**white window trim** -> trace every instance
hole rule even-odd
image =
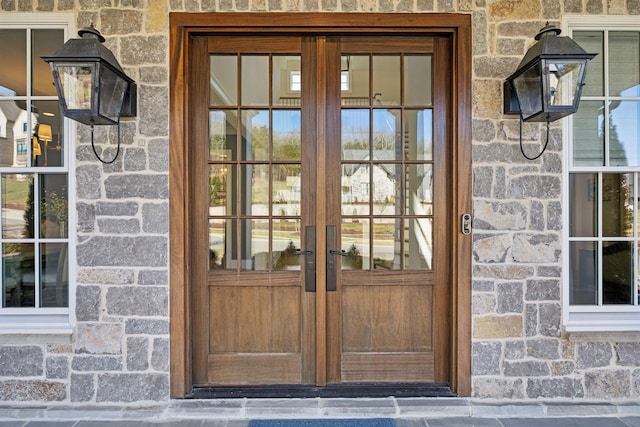
[[[66,151],[68,168],[67,172],[69,204],[68,215],[68,252],[69,258],[68,273],[69,299],[67,308],[6,308],[0,309],[0,342],[9,342],[17,337],[22,337],[26,336],[40,338],[48,342],[52,340],[59,340],[71,335],[76,321],[75,315],[76,273],[76,247],[77,241],[75,232],[76,216],[75,201],[76,190],[75,173],[75,127],[71,121],[65,118],[63,124],[68,148]],[[64,40],[70,39],[75,33],[75,13],[5,13],[0,15],[0,27],[5,28],[33,29],[44,28],[59,28],[64,30]]]
[[[563,247],[562,281],[563,323],[564,331],[577,333],[590,332],[600,333],[605,332],[628,332],[640,330],[640,305],[630,306],[569,306],[569,227],[563,227],[562,233]],[[568,15],[564,17],[562,27],[562,35],[571,37],[573,31],[590,30],[640,31],[640,22],[638,16],[619,16],[615,15],[599,16]],[[563,120],[563,148],[564,146],[562,188],[563,224],[569,224],[569,167],[571,163],[571,155],[570,144],[572,140],[572,115]],[[586,171],[593,171],[598,168],[585,168]],[[636,167],[636,171],[640,173],[640,167]],[[606,171],[613,171],[616,169],[612,168]]]

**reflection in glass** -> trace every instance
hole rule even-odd
[[[604,104],[599,101],[581,101],[579,109],[573,116],[573,160],[574,166],[604,166]]]
[[[42,238],[64,238],[68,236],[68,209],[67,176],[64,174],[39,174],[41,207],[40,212],[40,233]]]
[[[232,233],[227,234],[227,226],[231,224],[232,220],[218,219],[209,219],[209,270],[222,269],[229,268],[228,261],[226,257],[226,248],[227,242],[231,243],[232,238],[228,239],[226,238],[232,236]]]
[[[597,202],[596,194],[598,175],[590,173],[573,173],[569,175],[570,194],[569,215],[570,220],[569,229],[569,233],[570,237],[592,237],[596,236],[597,228]]]
[[[242,241],[240,245],[242,257],[242,264],[241,269],[246,270],[256,270],[265,271],[269,270],[270,265],[269,258],[269,221],[265,219],[256,219],[250,220],[241,220],[241,235]]]
[[[2,238],[9,239],[34,238],[34,194],[33,175],[19,174],[2,174]]]
[[[273,56],[272,61],[272,98],[272,104],[284,106],[301,106],[301,84],[302,80],[301,71],[301,61],[299,55],[291,56]]]
[[[431,109],[425,110],[405,110],[404,118],[405,118],[404,130],[405,146],[405,159],[410,160],[432,160],[433,156],[433,128],[432,121],[433,113]]]
[[[597,269],[597,251],[595,242],[574,241],[569,243],[570,282],[569,287],[569,301],[571,305],[597,305],[597,298],[596,288],[598,274]]]
[[[429,215],[433,215],[433,167],[429,164],[413,164],[405,166],[406,190],[406,198],[405,202],[406,214],[420,216]]]
[[[273,134],[272,138],[273,142],[273,160],[298,161],[301,159],[301,138],[300,134],[301,126],[301,117],[300,110],[275,110],[273,113],[273,125],[272,123]]]
[[[235,110],[222,110],[218,111],[209,111],[209,160],[236,160],[237,130],[237,114]]]
[[[602,235],[606,237],[633,237],[633,174],[602,174],[602,189],[601,193],[602,201],[602,211],[607,213],[602,218]]]
[[[409,218],[405,220],[405,238],[404,255],[405,269],[410,270],[420,270],[431,269],[433,264],[433,220],[428,218]]]
[[[272,245],[273,249],[273,266],[272,270],[300,270],[300,264],[303,258],[299,255],[296,255],[295,252],[300,249],[300,219],[275,220],[273,223]]]
[[[37,121],[35,115],[31,114],[31,119],[25,109],[24,102],[10,101],[0,101],[0,166],[5,167],[22,167],[27,166],[29,157],[29,152],[33,152],[31,146],[33,133],[30,127]]]
[[[49,65],[40,58],[43,56],[48,56],[54,54],[64,43],[64,32],[60,29],[35,29],[31,31],[32,51],[31,55],[32,73],[32,94],[36,96],[57,96],[55,87],[53,83],[53,77]]]
[[[13,96],[26,96],[27,84],[27,32],[23,29],[0,29],[0,44],[2,47],[2,72],[0,72],[0,97]]]
[[[234,215],[236,210],[233,194],[233,189],[235,186],[236,168],[236,164],[214,164],[209,166],[210,171],[209,182],[209,215]]]
[[[542,84],[540,78],[540,74],[539,67],[533,66],[528,69],[518,76],[513,81],[513,85],[516,92],[523,119],[525,120],[531,116],[542,110],[542,98],[540,95],[542,92]]]
[[[264,164],[258,164],[254,165],[240,165],[240,189],[238,195],[241,199],[241,215],[259,215],[264,216],[268,215],[269,197],[269,183],[270,179],[269,172],[269,166]]]
[[[379,160],[401,160],[403,148],[402,146],[400,110],[394,109],[375,109],[373,112],[373,153],[375,158]]]
[[[68,110],[89,110],[92,108],[93,92],[93,78],[98,75],[97,69],[97,65],[89,63],[85,65],[80,64],[76,65],[69,65],[61,64],[57,66],[61,85],[65,95]]]
[[[35,101],[32,103],[34,113],[31,121],[35,125],[32,137],[37,139],[37,150],[32,151],[32,165],[51,167],[64,165],[64,157],[65,149],[63,129],[63,116],[58,101]],[[34,147],[36,144],[36,139],[33,139]]]
[[[275,216],[300,216],[301,188],[301,166],[298,164],[283,164],[281,165],[273,165],[272,168],[273,183],[272,188],[273,192],[272,197],[272,214]]]
[[[241,60],[241,104],[244,106],[265,106],[269,105],[269,59],[268,55],[242,55]]]
[[[371,187],[373,203],[373,215],[397,215],[401,214],[401,188],[402,166],[399,164],[372,164],[372,170],[373,174]]]
[[[210,55],[210,105],[215,106],[232,106],[237,105],[237,57],[234,55]]]
[[[373,105],[401,105],[400,92],[401,75],[400,72],[400,55],[394,55],[384,56],[378,55],[373,55],[373,90],[372,101]]]
[[[550,105],[561,106],[561,105],[572,106],[579,87],[577,84],[583,67],[582,63],[562,61],[560,60],[550,60],[546,63],[549,70],[549,82],[550,88],[549,95],[550,99],[548,101]]]
[[[40,307],[66,307],[68,304],[68,243],[45,243],[40,245],[40,256],[42,260],[40,268]]]
[[[370,197],[370,166],[367,162],[366,164],[342,164],[341,189],[341,211],[343,215],[350,215],[357,216],[370,214],[370,207],[369,203]]]
[[[341,258],[342,270],[369,270],[369,260],[370,234],[369,225],[370,223],[368,219],[343,219],[341,226],[341,242],[340,249],[346,252],[347,256]]]
[[[341,69],[341,84],[342,106],[369,106],[369,56],[343,55]]]
[[[404,105],[432,105],[432,55],[406,55],[404,58]]]
[[[587,52],[596,54],[598,55],[589,61],[586,74],[585,85],[582,90],[582,96],[600,96],[604,95],[604,35],[602,31],[574,31],[572,38],[579,45]]]
[[[269,135],[270,131],[269,114],[268,110],[242,110],[242,121],[241,125],[242,133],[241,149],[242,153],[242,160],[251,160],[264,161],[269,160]]]
[[[640,101],[611,101],[610,106],[609,136],[610,162],[610,166],[640,166]]]
[[[636,97],[640,96],[640,32],[624,31],[611,31],[609,34],[609,75],[610,95],[615,96]]]
[[[603,297],[602,304],[633,304],[633,246],[632,242],[608,242],[604,241],[602,250],[603,258],[602,263]]]
[[[22,243],[8,242],[2,244],[2,275],[3,307],[35,307],[36,298],[35,293],[35,270],[36,272],[34,244],[28,243]]]
[[[341,113],[341,134],[342,160],[361,160],[369,157],[369,131],[370,127],[369,110],[361,109],[353,110],[347,109],[343,109]]]
[[[375,219],[373,225],[373,270],[397,270],[401,269],[401,258],[400,254],[401,242],[401,235],[400,237],[402,219],[398,218],[386,218],[382,219]]]

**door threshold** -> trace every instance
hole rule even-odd
[[[368,397],[372,398],[395,397],[456,397],[447,383],[350,383],[348,384],[335,384],[323,386],[299,385],[278,385],[231,387],[193,387],[191,393],[185,397],[189,399],[258,398],[348,398]]]

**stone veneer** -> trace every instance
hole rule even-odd
[[[550,147],[540,161],[527,162],[517,149],[518,121],[502,115],[502,82],[516,67],[538,30],[548,21],[560,25],[563,14],[592,15],[640,15],[640,0],[187,0],[0,0],[0,12],[76,12],[78,29],[94,22],[127,72],[138,82],[138,119],[122,123],[123,153],[113,165],[101,165],[93,157],[86,128],[79,126],[76,144],[77,225],[76,329],[71,342],[62,344],[29,337],[0,343],[0,401],[125,403],[169,400],[168,237],[168,14],[172,11],[263,11],[456,12],[473,14],[473,204],[474,209],[473,320],[473,395],[477,397],[525,399],[550,398],[637,399],[640,395],[640,341],[612,342],[585,337],[569,340],[561,331],[561,132],[556,125],[552,131]],[[538,143],[539,130],[526,126],[524,140]],[[96,139],[116,139],[113,130],[97,130]]]

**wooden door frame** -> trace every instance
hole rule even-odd
[[[190,97],[189,68],[192,58],[190,54],[193,37],[211,35],[269,34],[384,35],[451,35],[453,46],[452,96],[451,104],[452,136],[451,180],[452,195],[451,248],[451,362],[450,383],[452,390],[461,396],[470,396],[471,389],[471,236],[461,234],[460,219],[464,213],[471,213],[471,174],[472,134],[471,93],[472,63],[471,14],[340,13],[170,13],[170,73],[169,132],[170,268],[170,393],[172,398],[181,398],[190,394],[192,387],[192,336],[190,299],[191,249],[189,206],[191,195],[188,185],[191,166],[189,143],[193,130],[188,126]]]

